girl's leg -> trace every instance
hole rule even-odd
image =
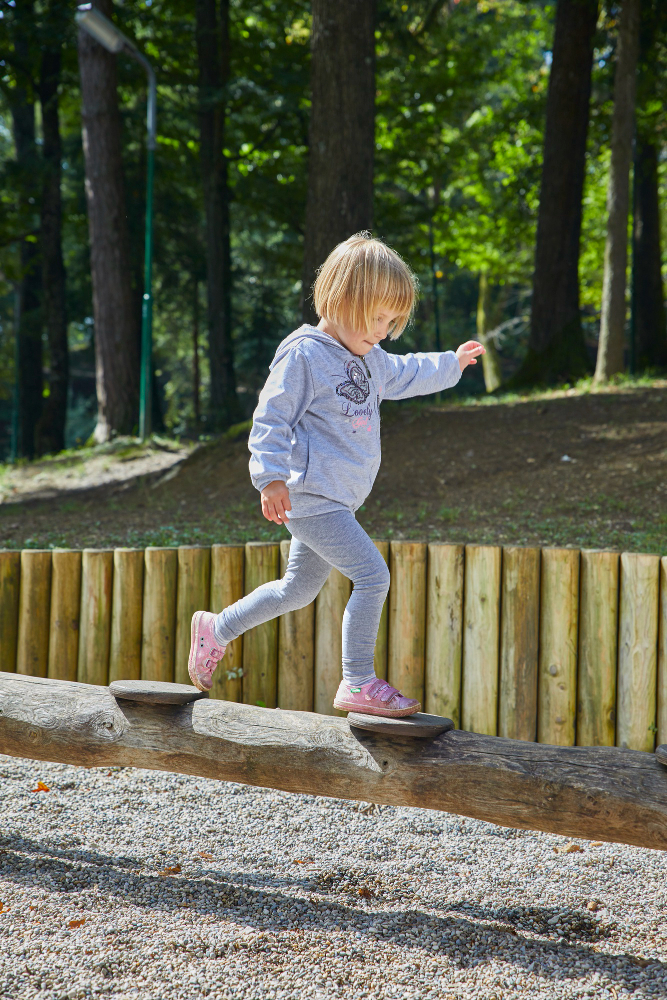
[[[215,638],[224,647],[249,629],[285,613],[307,606],[316,597],[330,572],[331,565],[309,548],[307,544],[293,537],[286,573],[282,579],[264,584],[221,612],[216,618],[214,625]]]
[[[326,567],[334,566],[353,582],[353,591],[344,613],[343,624],[343,679],[357,688],[375,679],[374,652],[381,614],[389,586],[389,573],[386,563],[373,542],[349,511],[342,510],[303,518],[290,519],[289,528],[293,536],[320,558]]]

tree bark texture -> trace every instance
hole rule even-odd
[[[41,289],[41,273],[38,242],[33,239],[22,241],[20,249],[21,276],[18,291],[18,373],[18,433],[17,450],[19,455],[32,459],[36,452],[36,430],[42,411],[43,372]],[[15,10],[15,48],[17,67],[17,85],[11,92],[10,102],[17,171],[21,179],[20,199],[22,215],[29,220],[34,220],[34,229],[38,230],[38,220],[40,163],[35,142],[35,120],[32,82],[28,77],[30,63],[29,38],[30,23],[34,16],[34,4],[24,2]]]
[[[490,290],[487,272],[480,272],[477,312],[476,317],[477,335],[478,339],[486,349],[486,353],[482,357],[483,375],[487,393],[491,393],[500,387],[502,380],[502,375],[499,356],[495,341],[488,333],[490,325]]]
[[[44,48],[42,55],[40,82],[40,100],[42,112],[43,150],[41,221],[41,246],[44,319],[49,347],[49,395],[45,400],[37,434],[37,448],[40,453],[53,453],[64,449],[69,375],[65,283],[66,279],[62,253],[61,163],[62,155],[59,121],[58,90],[61,64],[60,47]]]
[[[526,359],[512,381],[515,385],[555,381],[584,374],[589,368],[580,317],[578,265],[580,240],[594,34],[597,20],[598,0],[558,0],[547,104],[541,190],[537,229],[530,337]]]
[[[229,0],[196,0],[196,28],[199,74],[200,159],[205,206],[208,322],[208,343],[210,370],[210,418],[214,427],[224,426],[241,418],[236,388],[231,331],[231,267],[228,162],[224,153],[227,85],[229,80]]]
[[[204,698],[185,705],[147,704],[114,698],[107,687],[0,672],[0,754],[88,766],[131,766],[188,774],[315,795],[448,811],[505,826],[667,850],[667,772],[652,754],[615,748],[556,747],[453,730],[431,739],[389,737],[351,727],[347,719],[293,711],[274,710]]]
[[[139,341],[136,312],[133,307],[127,214],[121,153],[121,121],[118,107],[116,58],[81,29],[78,42],[82,105],[83,139],[86,174],[86,192],[89,224],[95,336],[98,415],[95,438],[98,442],[107,440],[113,433],[132,433],[138,421],[139,383]],[[94,0],[94,4],[107,18],[112,16],[112,0]]]
[[[309,135],[309,155],[302,295],[303,320],[307,322],[318,322],[312,304],[312,288],[318,268],[336,245],[360,230],[371,229],[373,218],[373,186],[375,95],[375,0],[312,0],[311,87],[312,98]]]
[[[607,198],[608,221],[605,249],[600,331],[595,376],[596,383],[606,382],[613,375],[624,370],[626,302],[626,286],[630,169],[631,168],[635,112],[636,76],[639,46],[640,0],[623,0],[620,15],[615,76],[610,168]]]
[[[667,367],[667,330],[662,272],[661,224],[658,179],[659,141],[656,135],[657,81],[656,76],[659,71],[657,48],[665,29],[667,21],[662,0],[643,0],[641,13],[639,66],[637,84],[637,122],[634,167],[633,244],[632,273],[632,313],[634,368],[639,371],[651,367]]]

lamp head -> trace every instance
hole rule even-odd
[[[135,48],[130,41],[115,25],[90,3],[77,6],[75,18],[80,27],[84,28],[94,39],[110,52],[115,54],[128,47]]]

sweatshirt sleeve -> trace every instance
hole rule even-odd
[[[291,350],[273,368],[260,394],[257,406],[253,415],[253,423],[249,438],[251,480],[256,489],[260,491],[273,480],[288,481],[290,474],[293,430],[314,397],[314,386],[309,364],[305,356],[299,350]]]
[[[386,368],[386,383],[383,399],[401,399],[433,393],[452,387],[457,384],[461,377],[461,371],[458,359],[453,351],[446,352],[412,353],[405,355],[397,355],[384,352]]]

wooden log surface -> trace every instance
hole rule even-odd
[[[245,547],[240,545],[214,544],[211,552],[210,610],[217,614],[237,601],[244,596],[244,581]],[[243,655],[243,636],[240,636],[228,645],[223,659],[213,674],[213,685],[210,697],[236,702],[242,702]]]
[[[164,547],[146,547],[145,552],[142,639],[142,661],[141,678],[145,680],[174,681],[174,667],[177,583],[177,549]]]
[[[144,551],[140,549],[128,548],[115,548],[114,553],[112,607],[109,667],[109,682],[120,679],[137,680],[141,678],[141,666],[143,603]]]
[[[623,552],[621,556],[621,578],[619,612],[618,684],[616,741],[618,746],[651,752],[655,748],[659,582],[660,560],[658,556]]]
[[[52,555],[52,588],[50,614],[50,627],[48,673],[49,678],[73,681],[77,680],[80,622],[82,552],[75,550],[54,549]]]
[[[315,601],[305,607],[284,614],[279,617],[277,701],[279,707],[286,710],[313,711],[314,670],[315,612]],[[280,543],[280,574],[284,577],[288,564],[291,541],[283,539]]]
[[[463,666],[461,724],[467,730],[493,735],[497,733],[497,709],[499,662],[501,571],[502,550],[497,546],[466,546],[465,556]]]
[[[374,654],[374,669],[377,677],[386,680],[388,667],[388,632],[389,610],[389,599],[387,598],[384,603],[382,610]],[[386,563],[389,564],[389,542],[385,540],[375,540],[375,544]]]
[[[106,687],[1,673],[0,678],[0,754],[84,766],[130,766],[195,775],[308,794],[447,811],[506,826],[667,850],[667,772],[652,754],[612,748],[555,747],[453,730],[430,740],[394,739],[351,728],[345,719],[266,709],[206,698],[184,706],[152,705],[116,701]]]
[[[208,611],[210,599],[210,571],[211,557],[209,548],[196,546],[179,546],[178,551],[175,657],[174,679],[176,683],[189,684],[188,663],[191,642],[191,623],[193,614],[198,610]]]
[[[389,631],[387,679],[391,685],[398,689],[407,697],[417,699],[423,707],[424,701],[426,595],[426,574],[427,546],[424,542],[392,541],[390,548],[390,562],[391,584],[389,594]]]
[[[538,651],[539,629],[540,553],[539,548],[505,547],[503,551],[502,574],[500,669],[498,719],[498,735],[514,739],[534,741],[536,737],[537,721]]]
[[[538,706],[538,739],[540,743],[570,746],[575,743],[575,716],[576,704],[579,579],[580,554],[578,550],[553,548],[542,550]]]
[[[16,669],[17,673],[33,676],[46,676],[48,667],[48,654],[50,623],[51,579],[51,550],[28,550],[21,551],[20,582],[20,593]]]
[[[0,550],[0,669],[12,673],[16,668],[18,633],[20,588],[20,552],[15,550]]]
[[[341,715],[333,707],[334,696],[342,678],[342,625],[345,608],[350,597],[352,586],[350,580],[333,567],[315,602],[314,702],[314,711],[324,715]]]
[[[277,619],[273,619],[247,631],[243,638],[243,699],[246,704],[265,706],[271,708],[276,705],[277,687],[278,625]],[[278,578],[279,572],[279,545],[275,543],[264,543],[250,542],[246,544],[245,561],[245,593],[249,594],[261,585]]]
[[[425,712],[451,718],[456,726],[460,725],[463,613],[464,545],[433,543],[428,546],[427,565],[426,629],[425,642]]]
[[[667,555],[661,559],[660,570],[660,612],[658,658],[657,709],[657,744],[664,746],[667,742]]]
[[[581,554],[580,576],[579,649],[576,739],[579,746],[615,746],[618,611],[619,555],[613,552],[583,550]]]
[[[113,550],[84,549],[82,555],[81,580],[81,599],[77,679],[82,682],[96,684],[108,683],[112,594],[113,566]]]

